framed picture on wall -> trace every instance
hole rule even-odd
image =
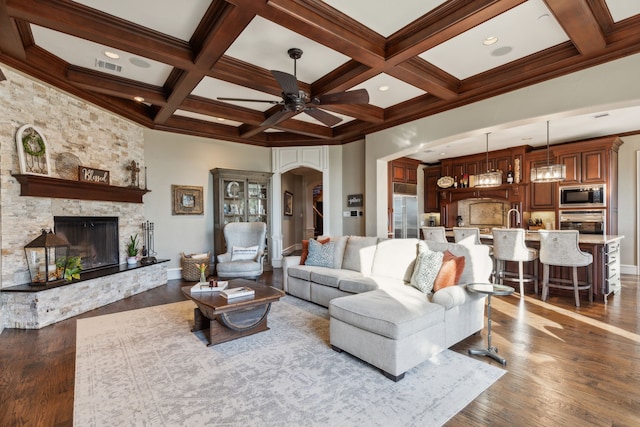
[[[293,215],[293,194],[285,190],[283,199],[284,203],[284,207],[283,209],[284,215],[291,216]]]
[[[172,210],[172,215],[203,215],[203,187],[195,186],[189,186],[171,185],[173,197]]]

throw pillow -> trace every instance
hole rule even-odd
[[[257,244],[256,246],[246,247],[233,246],[232,248],[231,261],[248,260],[254,260],[257,255],[259,246]]]
[[[444,254],[441,252],[435,252],[428,249],[426,245],[422,246],[419,245],[419,252],[417,256],[410,284],[426,294],[429,294],[432,290],[436,278],[441,267]]]
[[[302,251],[300,261],[300,265],[305,265],[306,260],[308,256],[309,250],[309,240],[302,240]],[[318,239],[318,243],[324,244],[330,241],[330,237],[325,239]]]
[[[323,244],[315,240],[309,240],[309,253],[304,265],[328,267],[333,268],[334,264],[334,258],[335,242],[330,241]]]
[[[445,287],[457,285],[463,272],[465,265],[465,260],[464,256],[457,257],[449,251],[445,250],[442,265],[434,283],[433,290],[435,292]]]

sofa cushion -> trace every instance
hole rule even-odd
[[[358,271],[366,276],[370,276],[378,240],[378,237],[349,236],[347,241],[341,268],[356,271]]]
[[[353,278],[343,278],[339,283],[339,289],[346,292],[355,293],[359,293],[366,292],[377,289],[381,286],[378,283],[375,278],[369,277],[355,277]]]
[[[311,271],[316,267],[301,265],[292,265],[287,269],[287,273],[289,277],[293,277],[309,281],[310,279]]]
[[[459,282],[465,266],[465,259],[463,256],[457,257],[448,250],[446,250],[443,255],[442,265],[433,284],[433,291],[436,292],[444,287],[457,285]]]
[[[369,331],[396,340],[403,339],[431,326],[444,322],[444,309],[441,305],[432,303],[427,300],[426,296],[416,289],[408,286],[395,287],[391,290],[380,289],[344,297],[336,298],[330,301],[329,308],[330,316],[361,329]]]
[[[233,246],[231,253],[231,261],[253,260],[255,261],[258,253],[259,245],[254,245],[256,246],[247,247]]]
[[[302,240],[302,250],[300,260],[300,265],[304,265],[308,256],[309,248],[309,240],[304,239],[306,240]],[[329,242],[331,240],[328,238],[324,239],[318,239],[318,241],[322,244]]]
[[[331,238],[331,242],[335,242],[334,259],[334,268],[338,268],[338,269],[342,268],[343,260],[349,236],[339,236]]]
[[[322,244],[315,240],[309,240],[309,253],[305,262],[305,265],[310,266],[328,267],[333,268],[335,264],[334,256],[335,246],[336,246],[335,242],[329,242]]]
[[[413,238],[405,239],[381,239],[378,243],[372,268],[372,276],[377,277],[387,277],[396,279],[400,279],[406,282],[410,282],[417,253],[417,244],[420,240]]]
[[[316,267],[311,270],[310,281],[319,284],[337,288],[339,287],[339,283],[342,279],[354,277],[361,277],[360,273],[349,270],[329,268],[327,267]]]
[[[418,251],[419,251],[411,278],[410,284],[424,293],[429,294],[433,289],[435,280],[438,275],[441,268],[444,256],[444,253],[429,250],[423,241],[418,244]]]

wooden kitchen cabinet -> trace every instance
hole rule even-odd
[[[558,154],[558,161],[566,166],[567,177],[564,183],[569,184],[594,183],[604,183],[606,180],[606,150],[598,149],[582,152],[580,150],[569,153]]]
[[[530,183],[529,202],[529,210],[556,210],[557,187],[557,183]],[[527,156],[527,166],[524,172],[528,182],[531,168],[543,166],[547,166],[547,151],[542,151],[531,153]],[[549,160],[550,164],[555,162],[555,158],[550,155]]]
[[[413,159],[401,158],[402,159],[397,159],[390,162],[391,174],[391,178],[392,182],[413,184],[417,184],[417,170],[421,162]]]

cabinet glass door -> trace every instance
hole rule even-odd
[[[264,184],[253,182],[248,182],[248,222],[267,222],[267,186]]]
[[[244,221],[245,213],[245,182],[241,180],[223,180],[223,195],[224,193],[223,204],[224,224],[231,222],[240,222]]]

